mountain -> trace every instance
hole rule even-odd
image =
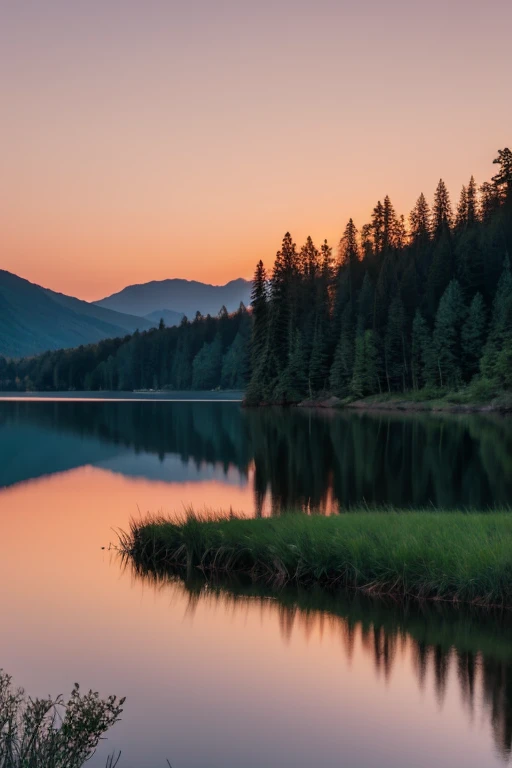
[[[161,319],[163,319],[166,326],[169,327],[179,325],[183,317],[183,313],[167,309],[161,309],[150,313],[145,316],[147,320],[158,325]]]
[[[136,316],[130,316],[71,297],[48,290],[4,270],[0,270],[0,355],[11,357],[30,356],[51,349],[74,347],[108,338],[124,336],[138,329],[145,330],[154,326],[155,322]]]
[[[199,282],[180,279],[170,279],[128,286],[119,292],[96,302],[98,306],[133,315],[149,316],[155,317],[165,309],[184,314],[191,320],[199,310],[203,315],[210,314],[215,317],[223,305],[231,312],[236,310],[242,301],[247,307],[250,302],[251,282],[240,278],[221,286],[216,286]]]

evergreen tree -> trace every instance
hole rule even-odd
[[[362,273],[358,242],[358,233],[352,218],[351,218],[346,226],[339,245],[339,258],[340,270],[346,270],[348,277],[348,300],[354,305],[357,291],[360,287],[362,278]]]
[[[415,244],[423,244],[429,241],[432,226],[431,221],[431,214],[429,205],[423,193],[421,193],[409,217],[411,242]]]
[[[475,294],[484,284],[484,262],[478,230],[474,227],[470,228],[468,227],[460,234],[455,249],[456,274],[464,294],[467,299],[471,300]]]
[[[297,308],[298,262],[296,248],[288,231],[283,238],[281,250],[277,253],[271,280],[270,318],[269,327],[269,343],[275,354],[278,366],[281,372],[285,370],[289,360],[295,324]]]
[[[220,333],[217,333],[213,342],[210,343],[204,342],[203,347],[196,355],[193,361],[192,372],[192,387],[199,390],[208,389],[213,389],[219,385],[220,381],[222,365],[222,345]]]
[[[500,352],[512,336],[512,275],[509,258],[506,258],[494,299],[489,335],[485,347],[481,363],[482,374],[491,380],[497,376],[498,358]]]
[[[434,196],[433,217],[433,230],[435,235],[438,236],[446,229],[450,229],[453,223],[453,219],[449,193],[444,181],[440,179]]]
[[[484,182],[480,188],[480,218],[484,224],[488,224],[497,210],[499,209],[500,202],[499,193],[495,185],[489,182]]]
[[[405,337],[406,331],[405,314],[402,302],[398,293],[391,302],[389,313],[384,345],[385,353],[385,369],[388,391],[399,390],[405,391],[407,384],[408,369],[406,357],[406,341]]]
[[[334,393],[339,396],[346,396],[349,392],[353,369],[354,361],[355,330],[354,325],[354,315],[351,304],[347,303],[344,308],[341,320],[341,325],[340,336],[336,347],[333,361],[330,372],[330,385]]]
[[[381,391],[381,387],[379,375],[378,352],[374,332],[368,329],[364,334],[356,336],[355,349],[355,356],[353,374],[351,385],[351,392],[358,397],[363,397]]]
[[[466,315],[462,292],[457,281],[452,279],[441,299],[436,315],[433,340],[438,374],[438,384],[442,387],[448,387],[455,388],[459,386],[461,379],[462,362],[461,357],[461,331]]]
[[[368,272],[366,272],[364,278],[361,290],[358,299],[357,330],[358,335],[362,335],[367,330],[371,328],[373,324],[374,306],[374,288]]]
[[[325,344],[326,342],[325,335],[322,331],[319,323],[315,328],[309,364],[309,377],[308,382],[310,395],[316,393],[325,389],[328,372],[328,364]]]
[[[426,307],[430,318],[434,317],[440,299],[447,287],[453,275],[453,270],[452,247],[450,235],[447,228],[443,228],[434,248],[432,261],[429,270],[426,288]]]
[[[267,351],[267,347],[269,327],[269,313],[267,289],[268,280],[265,268],[263,263],[260,259],[256,267],[252,286],[251,299],[251,303],[253,319],[253,325],[251,345],[251,357],[253,369],[258,367]]]
[[[418,390],[427,385],[435,383],[436,379],[435,371],[433,363],[433,350],[431,334],[427,324],[418,308],[414,318],[412,332],[411,370],[413,389]]]
[[[500,166],[499,172],[492,178],[495,187],[498,191],[498,195],[503,202],[512,202],[512,151],[508,148],[498,150],[498,157],[492,162]]]
[[[292,346],[287,366],[279,376],[274,389],[273,398],[279,402],[288,403],[300,402],[308,393],[306,373],[306,360],[305,360],[303,343],[300,332],[296,329],[293,335]]]
[[[466,186],[463,185],[461,191],[459,202],[457,209],[456,218],[455,224],[457,228],[462,229],[467,226],[468,222],[468,194]]]
[[[486,321],[485,305],[481,294],[477,293],[472,300],[466,320],[462,328],[461,339],[463,376],[466,381],[470,381],[473,376],[478,372],[485,339]]]
[[[467,223],[470,228],[478,221],[478,204],[476,183],[473,175],[472,174],[467,189]]]

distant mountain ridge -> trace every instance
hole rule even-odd
[[[223,305],[230,312],[236,311],[242,301],[246,305],[250,304],[251,282],[240,278],[231,281],[222,286],[218,286],[176,278],[128,286],[119,292],[95,302],[97,306],[142,317],[153,316],[164,309],[185,315],[192,320],[197,311],[206,314],[217,315]]]
[[[123,337],[137,330],[144,331],[156,326],[162,317],[167,326],[178,325],[185,314],[192,319],[196,312],[216,315],[224,304],[230,313],[239,307],[240,302],[250,303],[251,283],[242,279],[234,280],[223,286],[214,286],[194,281],[172,279],[131,286],[98,302],[91,303],[44,288],[5,270],[0,270],[0,355],[7,357],[28,357],[45,351],[81,346],[108,338]],[[122,307],[133,307],[124,311]]]
[[[21,357],[34,355],[49,350],[75,347],[108,338],[122,337],[137,330],[148,330],[156,324],[144,318],[115,312],[75,298],[51,291],[5,270],[0,270],[0,355],[8,357]]]

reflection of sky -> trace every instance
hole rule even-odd
[[[176,455],[166,454],[162,459],[156,454],[136,451],[123,445],[64,432],[56,432],[38,427],[19,424],[14,426],[9,425],[0,427],[0,488],[46,475],[54,474],[89,465],[95,466],[128,476],[145,478],[149,480],[182,483],[215,480],[231,485],[245,485],[247,480],[232,466],[226,471],[222,465],[203,462],[198,466],[193,459],[187,461]]]
[[[322,612],[287,609],[277,600],[232,602],[191,596],[183,588],[153,588],[121,570],[114,554],[100,548],[116,538],[111,529],[127,527],[139,504],[141,512],[180,510],[183,502],[250,509],[252,491],[215,482],[172,484],[136,479],[89,466],[2,489],[2,534],[0,538],[0,601],[4,619],[0,636],[0,664],[32,695],[68,693],[77,679],[83,688],[127,696],[125,712],[90,766],[104,768],[106,752],[118,748],[124,751],[119,768],[164,768],[166,756],[176,768],[428,768],[497,768],[504,763],[496,747],[489,716],[491,705],[480,693],[482,672],[477,670],[475,703],[471,713],[462,697],[455,660],[450,660],[442,700],[437,694],[435,656],[428,661],[424,683],[419,685],[415,649],[407,635],[397,637],[388,650],[389,672],[377,663],[386,650],[367,624],[365,630]],[[503,704],[495,702],[499,728]]]

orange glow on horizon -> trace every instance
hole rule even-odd
[[[199,0],[188,4],[155,0],[150,10],[143,4],[127,3],[119,15],[115,4],[50,1],[38,4],[9,4],[2,15],[0,34],[0,86],[3,106],[2,139],[0,266],[48,288],[94,301],[134,283],[178,277],[220,284],[238,277],[250,278],[260,257],[269,268],[287,229],[299,247],[310,234],[318,247],[325,237],[335,249],[349,216],[360,226],[368,221],[376,201],[389,194],[397,212],[407,216],[422,190],[430,202],[440,176],[445,179],[455,206],[461,187],[473,173],[478,183],[490,179],[497,150],[511,141],[512,101],[506,99],[512,62],[509,32],[512,25],[512,5],[499,0],[418,4],[395,0],[389,3],[319,0],[314,9],[302,0],[264,0],[256,7],[229,0],[214,4]]]

